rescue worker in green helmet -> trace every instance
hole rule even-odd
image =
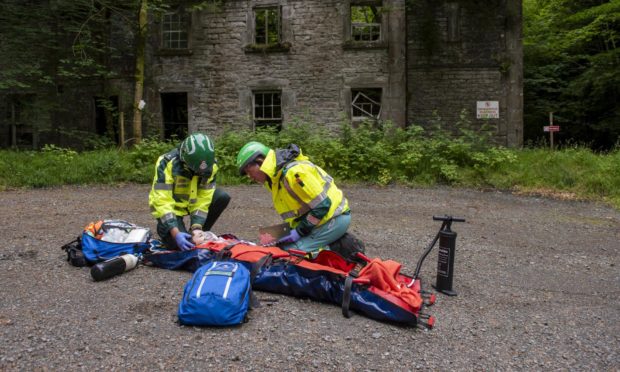
[[[285,148],[273,150],[259,142],[249,142],[241,148],[235,161],[241,175],[246,175],[255,182],[261,184],[270,191],[275,209],[291,227],[290,234],[275,242],[284,249],[296,249],[308,252],[315,252],[321,249],[328,249],[343,237],[347,232],[351,218],[348,202],[343,193],[336,185],[333,179],[321,168],[310,161],[294,143]]]
[[[183,140],[179,147],[159,157],[156,163],[154,177],[149,197],[149,203],[152,214],[157,220],[157,233],[169,249],[189,250],[194,247],[194,242],[184,223],[183,217],[189,215],[190,232],[209,231],[230,201],[230,195],[216,187],[216,176],[218,169],[213,143],[209,137],[201,133],[193,133]]]

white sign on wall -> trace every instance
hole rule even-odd
[[[499,101],[477,101],[477,119],[499,119]]]

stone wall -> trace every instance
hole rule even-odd
[[[507,0],[476,1],[417,0],[409,2],[405,12],[405,0],[384,0],[383,32],[383,40],[371,48],[352,48],[347,43],[348,29],[346,21],[352,0],[226,0],[218,11],[197,11],[192,14],[189,51],[174,55],[158,52],[157,32],[152,33],[149,57],[151,63],[145,90],[150,118],[154,123],[161,122],[160,92],[188,92],[189,132],[199,130],[215,134],[230,128],[252,128],[252,93],[257,90],[281,90],[284,125],[297,117],[335,127],[350,117],[351,88],[374,87],[383,89],[382,119],[390,119],[400,125],[415,124],[426,125],[438,115],[447,126],[454,125],[463,110],[467,110],[469,120],[477,126],[483,123],[475,117],[477,101],[499,101],[500,119],[488,119],[500,144],[519,146],[522,140],[522,67],[520,46],[521,6]],[[281,5],[283,49],[276,51],[257,51],[248,47],[252,43],[253,7],[275,4]],[[151,30],[157,30],[159,26],[155,21]]]
[[[510,146],[520,146],[522,142],[522,57],[520,48],[521,26],[520,2],[508,0],[491,0],[484,2],[471,0],[453,1],[418,0],[414,2],[408,14],[408,41],[407,48],[408,70],[407,82],[408,90],[408,122],[425,126],[439,117],[443,125],[451,127],[460,120],[460,115],[465,109],[467,121],[478,127],[485,123],[492,127],[498,143]],[[476,119],[476,101],[499,101],[499,119]]]
[[[380,87],[387,91],[389,79],[387,46],[370,49],[343,49],[344,37],[343,21],[348,11],[348,2],[329,0],[279,0],[282,12],[283,42],[290,43],[289,51],[269,52],[248,51],[246,47],[251,43],[249,27],[251,23],[253,7],[266,4],[274,4],[274,1],[226,1],[219,12],[201,12],[193,18],[200,27],[192,27],[191,56],[156,56],[153,71],[153,80],[161,89],[171,86],[184,86],[193,93],[190,118],[190,130],[203,130],[210,133],[217,132],[229,127],[251,127],[252,92],[256,90],[281,89],[284,122],[303,117],[335,127],[349,114],[350,87]]]
[[[484,124],[476,116],[476,101],[498,101],[500,118],[488,120],[499,143],[514,147],[522,145],[523,71],[521,37],[521,2],[510,0],[383,0],[382,35],[378,42],[362,45],[350,42],[350,4],[368,5],[373,0],[227,0],[216,10],[201,10],[190,13],[189,47],[182,50],[160,50],[161,16],[150,14],[144,94],[143,133],[163,135],[161,93],[187,92],[189,132],[204,131],[213,135],[232,128],[252,128],[252,96],[256,90],[278,90],[282,92],[283,125],[297,118],[335,128],[351,116],[351,88],[382,88],[381,119],[390,120],[401,126],[412,124],[427,125],[438,116],[446,126],[454,126],[463,110],[468,110],[467,119],[477,126]],[[119,109],[125,113],[126,139],[130,136],[133,113],[133,30],[122,22],[113,22],[110,37],[112,47],[122,51],[123,58],[109,60],[110,66],[118,73],[114,80],[86,82],[56,93],[63,109],[46,118],[52,131],[49,137],[62,144],[72,141],[58,130],[62,126],[95,133],[94,96],[118,96]],[[254,27],[253,7],[278,5],[281,10],[282,43],[280,49],[264,51],[251,47]],[[6,145],[10,139],[7,125],[0,120],[0,145]]]

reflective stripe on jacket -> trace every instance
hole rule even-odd
[[[207,215],[215,190],[216,184],[215,180],[218,167],[215,163],[210,175],[202,177],[197,176],[181,162],[177,148],[170,152],[159,157],[155,166],[155,173],[151,190],[149,194],[149,204],[152,215],[168,228],[178,227],[177,216],[190,215],[190,226],[198,224],[203,225],[206,220]]]
[[[293,228],[299,224],[299,218],[305,215],[328,197],[332,202],[329,210],[315,226],[322,225],[334,217],[349,211],[348,202],[341,191],[335,184],[333,179],[320,167],[310,162],[309,158],[300,153],[296,158],[278,169],[276,162],[276,154],[274,150],[270,150],[259,169],[269,176],[271,182],[266,182],[265,186],[271,193],[274,206],[278,214]]]

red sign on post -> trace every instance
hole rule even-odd
[[[552,151],[554,148],[554,132],[558,132],[560,131],[560,127],[556,125],[553,125],[553,112],[549,112],[549,126],[544,126],[543,128],[544,132],[549,132],[550,140],[550,147]]]

